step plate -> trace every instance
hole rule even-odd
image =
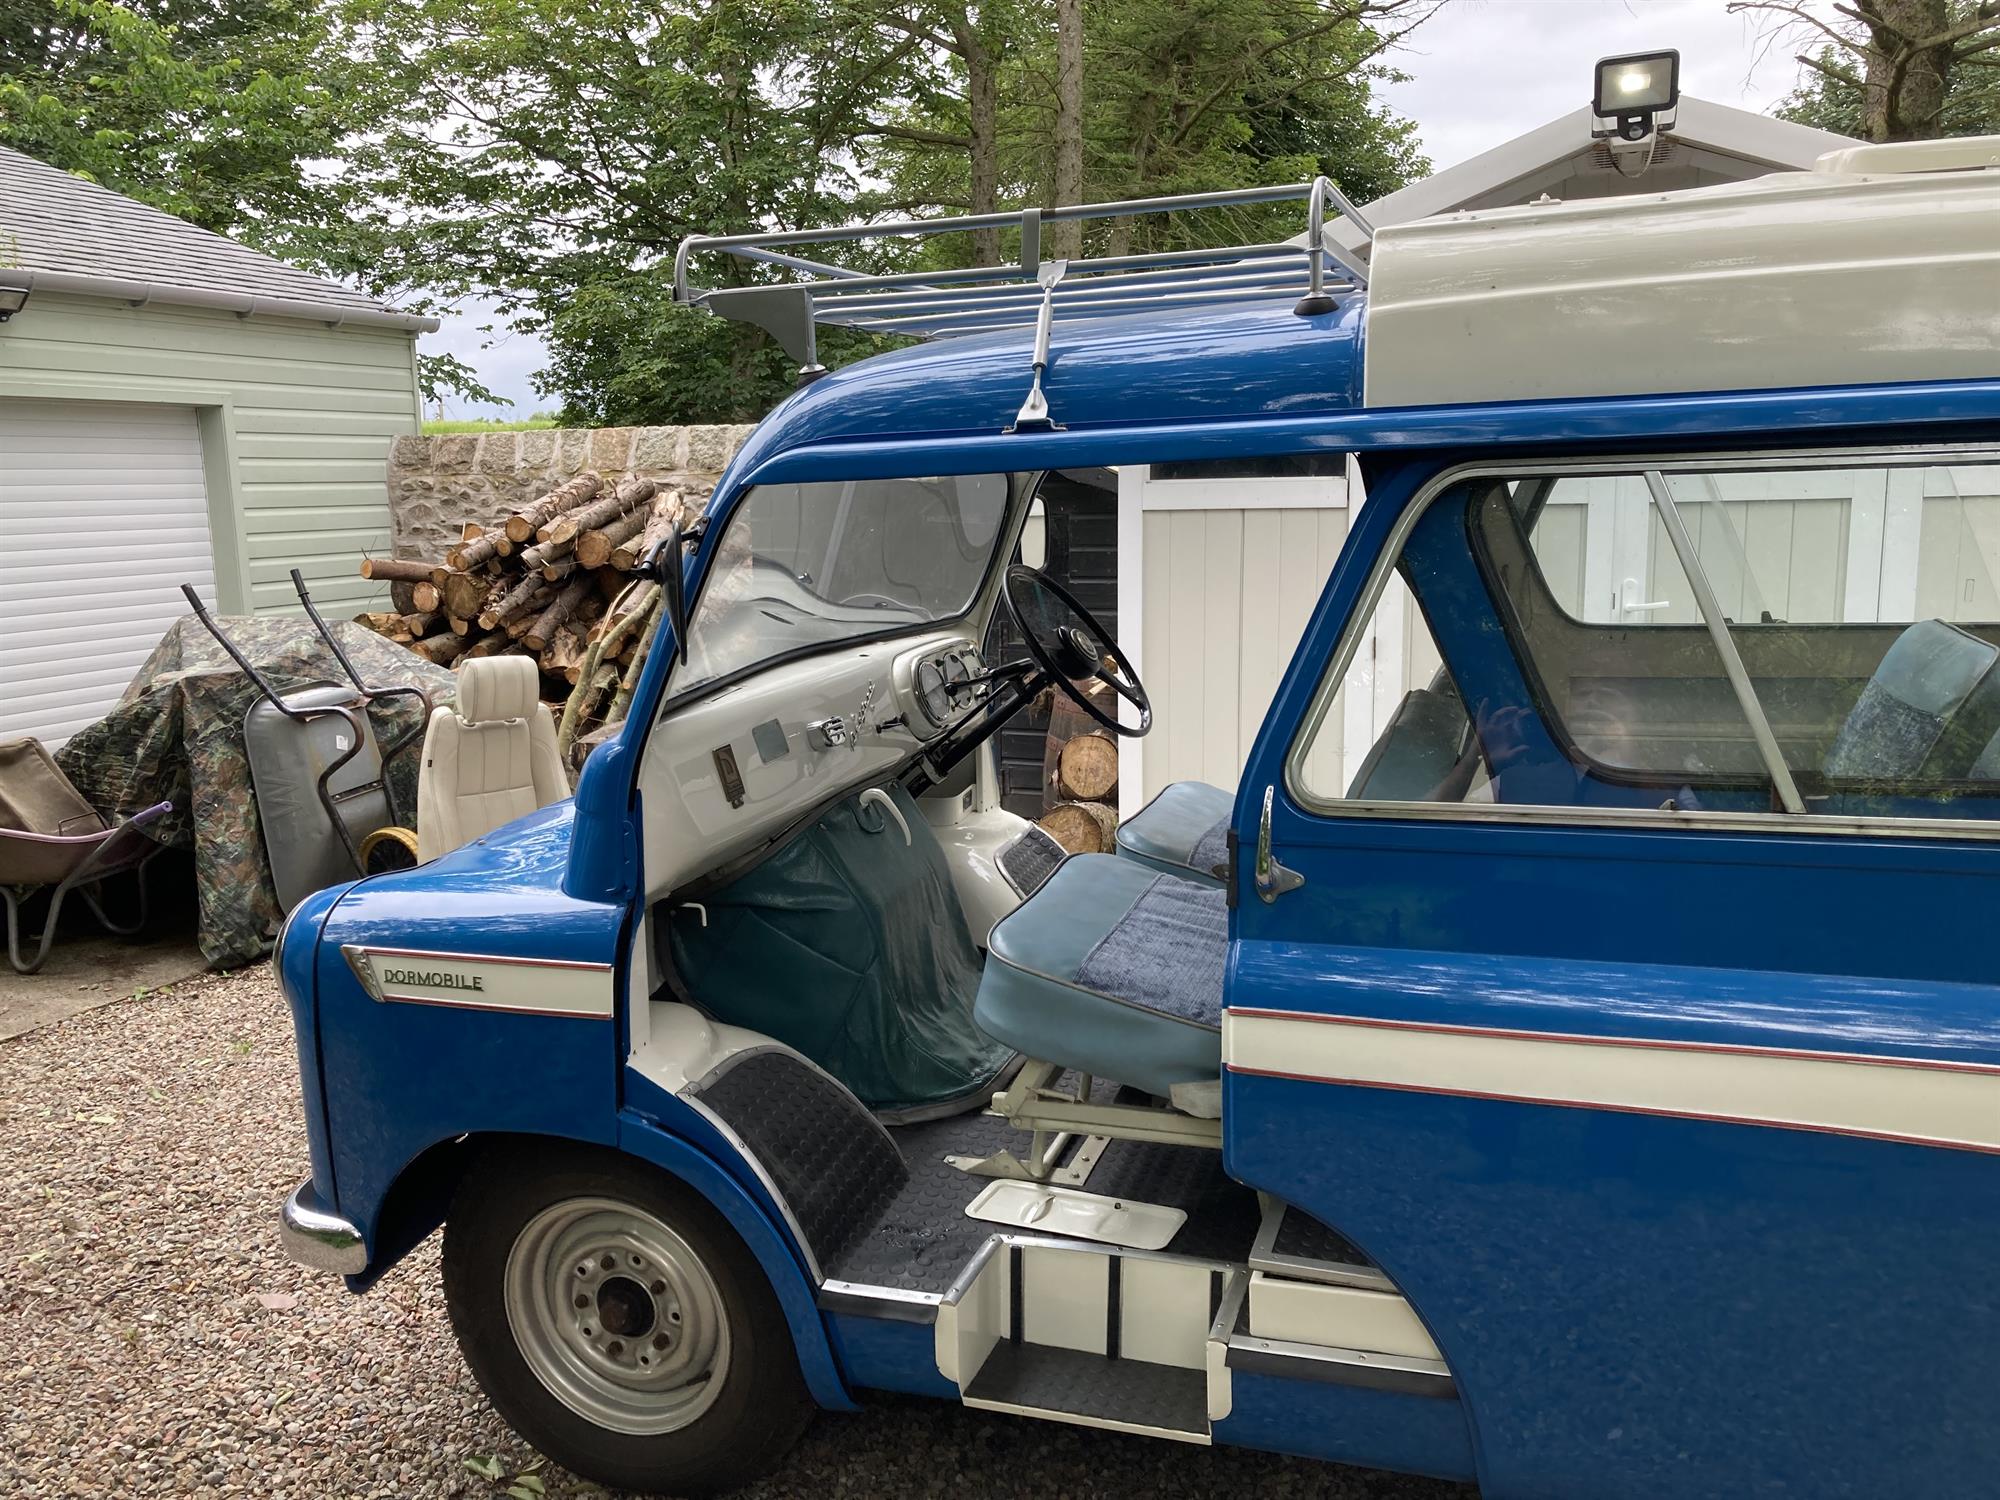
[[[963,1393],[965,1405],[1202,1443],[1209,1442],[1205,1372],[1056,1348],[1004,1341],[995,1346]]]

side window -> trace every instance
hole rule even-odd
[[[1670,810],[2000,819],[2000,463],[1847,460],[1485,477],[1439,494],[1410,531],[1396,574],[1350,652],[1335,701],[1312,725],[1293,774],[1311,800],[1465,800]],[[1381,697],[1382,641],[1425,643],[1390,659],[1402,700],[1387,720],[1355,714],[1352,704]],[[1456,755],[1448,754],[1445,694],[1464,730]],[[1427,682],[1415,680],[1426,646],[1443,663]],[[1411,605],[1436,628],[1436,642],[1409,627]],[[1468,588],[1462,549],[1468,545],[1480,589]]]

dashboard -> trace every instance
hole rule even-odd
[[[947,631],[865,643],[770,667],[669,712],[645,742],[640,773],[647,888],[656,896],[761,844],[826,799],[879,782],[971,713],[985,696],[970,680],[985,669],[975,642]]]

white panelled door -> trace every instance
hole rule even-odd
[[[193,409],[121,403],[17,399],[0,403],[0,611],[0,740],[32,735],[53,748],[109,710],[168,626],[187,610],[179,586],[191,582],[209,606],[215,603],[215,567],[196,418]]]

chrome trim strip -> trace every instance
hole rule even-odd
[[[935,1323],[943,1301],[942,1294],[834,1280],[822,1283],[816,1301],[821,1311],[871,1317],[879,1320],[929,1326]]]
[[[611,972],[615,966],[609,963],[509,956],[496,954],[381,947],[358,943],[346,945],[365,953],[407,958],[490,963],[517,966],[567,969],[589,972]]]
[[[1455,1379],[1442,1361],[1234,1335],[1228,1338],[1225,1362],[1229,1370],[1379,1390],[1392,1393],[1440,1399],[1456,1399]]]
[[[1398,1292],[1393,1282],[1379,1269],[1340,1262],[1322,1261],[1278,1253],[1275,1244],[1288,1205],[1277,1201],[1273,1211],[1265,1214],[1249,1251],[1248,1264],[1251,1270],[1289,1279],[1387,1292]]]
[[[1749,725],[1763,764],[1786,814],[1801,815],[1806,809],[1747,671],[1711,583],[1661,471],[1648,468],[1643,478],[1695,597],[1705,625],[1720,658],[1733,693]]]
[[[344,1275],[358,1275],[367,1268],[367,1251],[359,1230],[349,1221],[320,1207],[310,1178],[289,1193],[280,1210],[280,1236],[283,1249],[294,1260],[313,1269]]]
[[[823,1284],[825,1277],[814,1250],[790,1205],[762,1162],[729,1123],[696,1096],[683,1092],[682,1101],[696,1111],[723,1137],[750,1168],[783,1218],[788,1229],[805,1259],[810,1278],[815,1285]]]
[[[1473,477],[1635,476],[1649,469],[1662,473],[1711,472],[1725,465],[1733,471],[1874,464],[1887,468],[2000,460],[2000,444],[1962,444],[1944,447],[1893,444],[1850,448],[1789,449],[1778,453],[1729,451],[1604,457],[1589,459],[1465,463],[1442,471],[1422,488],[1393,526],[1287,751],[1282,771],[1288,794],[1303,811],[1327,819],[1366,818],[1404,822],[1454,822],[1754,832],[1764,834],[1866,835],[1989,842],[2000,840],[2000,822],[1893,817],[1868,818],[1820,814],[1663,813],[1655,809],[1560,808],[1535,805],[1369,801],[1322,797],[1304,785],[1303,764],[1355,657],[1409,535],[1437,498],[1453,485]]]

